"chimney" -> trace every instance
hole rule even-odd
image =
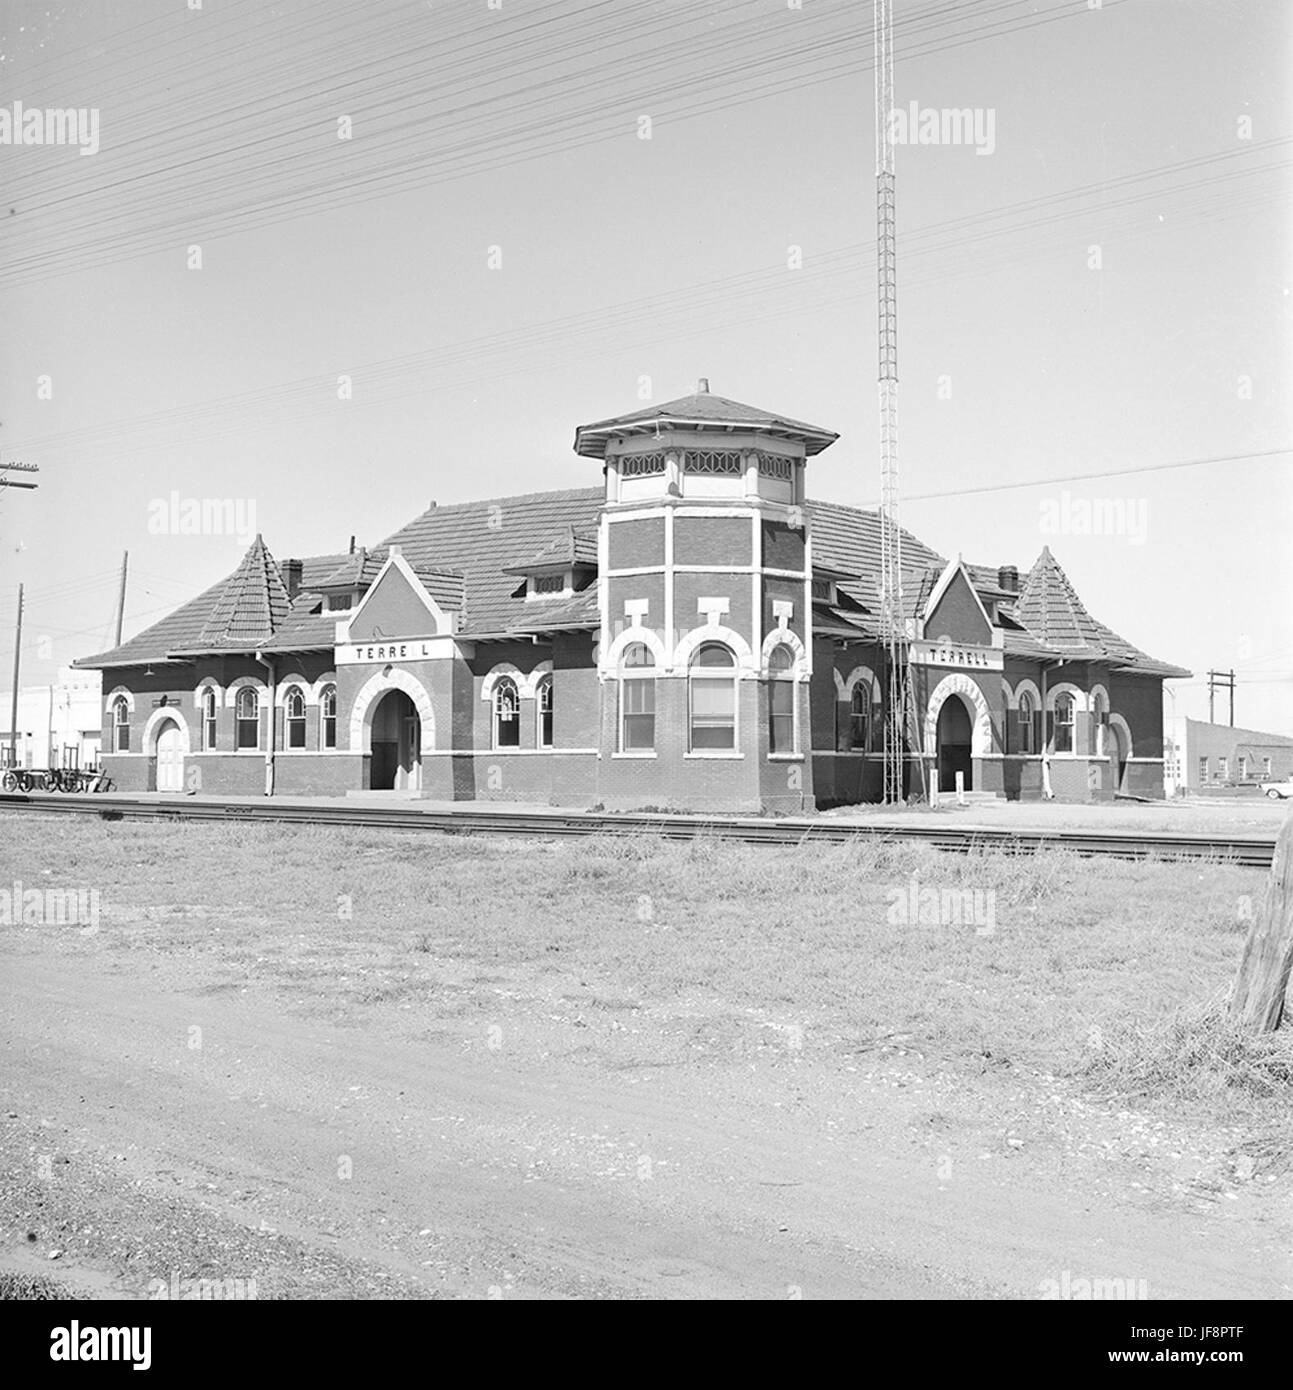
[[[355,551],[355,536],[351,535],[349,542],[348,553],[353,555]]]
[[[999,569],[998,577],[1000,589],[1012,592],[1019,592],[1019,573],[1016,566],[1004,566]]]
[[[432,511],[437,508],[437,504],[436,500],[432,499],[429,503],[427,510]]]
[[[707,377],[703,377],[698,380],[697,389],[697,394],[709,394],[709,381]]]
[[[282,563],[282,575],[289,599],[295,599],[301,588],[303,569],[303,561],[299,559],[288,559]]]

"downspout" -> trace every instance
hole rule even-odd
[[[275,776],[276,704],[276,673],[273,659],[264,657],[258,650],[254,657],[267,668],[268,724],[265,758],[265,796],[270,797],[274,796]]]
[[[1050,761],[1048,729],[1047,700],[1048,683],[1047,676],[1049,663],[1041,662],[1041,677],[1042,681],[1041,692],[1040,729],[1042,746],[1041,755],[1042,765],[1043,799],[1049,800],[1054,798],[1050,775]]]

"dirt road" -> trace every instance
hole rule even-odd
[[[47,1271],[90,1292],[147,1294],[150,1281],[192,1276],[256,1279],[258,1296],[637,1297],[1036,1297],[1045,1280],[1086,1277],[1145,1280],[1151,1297],[1288,1297],[1292,1289],[1287,1188],[1226,1194],[1233,1200],[1177,1202],[1096,1160],[1062,1153],[1052,1131],[994,1144],[983,1126],[956,1108],[956,1078],[913,1074],[900,1057],[827,1069],[787,1056],[699,1068],[592,1068],[556,1051],[536,1015],[498,1029],[420,1030],[409,1014],[342,1028],[290,1009],[272,991],[189,978],[173,961],[35,952],[8,956],[3,994],[5,1264]]]

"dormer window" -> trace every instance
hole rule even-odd
[[[552,573],[531,575],[527,581],[526,595],[527,599],[546,599],[572,596],[574,590],[572,570],[565,570]]]
[[[327,608],[329,612],[344,612],[351,611],[357,604],[359,600],[358,590],[347,593],[329,595],[327,602]]]
[[[811,588],[812,598],[816,601],[831,604],[836,602],[835,582],[828,579],[814,578],[811,582]]]

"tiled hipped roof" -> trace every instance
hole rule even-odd
[[[1188,671],[1150,657],[1093,617],[1086,609],[1067,576],[1046,546],[1031,570],[1013,611],[1015,616],[1031,636],[1053,652],[1072,655],[1072,659],[1106,661],[1116,668],[1138,670],[1167,677],[1188,677]]]
[[[463,629],[472,634],[496,634],[517,629],[535,619],[534,606],[524,599],[524,580],[504,567],[524,565],[553,543],[563,544],[572,531],[595,534],[605,497],[602,487],[540,493],[431,508],[386,539],[382,546],[399,545],[404,558],[417,570],[426,565],[462,572],[466,596]]]
[[[114,650],[75,663],[87,667],[126,666],[232,651],[299,652],[332,648],[339,614],[327,612],[318,589],[368,585],[395,544],[438,604],[459,614],[459,631],[466,637],[536,634],[598,627],[598,587],[592,583],[566,599],[526,600],[525,572],[561,564],[596,567],[596,529],[605,494],[599,486],[431,508],[370,550],[303,559],[300,592],[290,601],[279,567],[259,536],[233,574]],[[1018,594],[1000,586],[997,570],[967,565],[974,586],[985,598],[998,601],[1006,653],[1042,660],[1091,660],[1162,677],[1190,674],[1144,654],[1089,614],[1048,548],[1042,552]],[[877,513],[826,502],[808,501],[814,566],[834,575],[840,592],[839,604],[814,603],[814,620],[820,631],[864,641],[878,639],[880,532]],[[904,608],[908,617],[920,615],[946,561],[911,534],[903,532]]]
[[[282,624],[292,604],[278,568],[265,546],[262,536],[258,535],[239,566],[220,588],[215,601],[194,643],[194,649],[205,652],[225,650],[244,651],[268,640]]]

